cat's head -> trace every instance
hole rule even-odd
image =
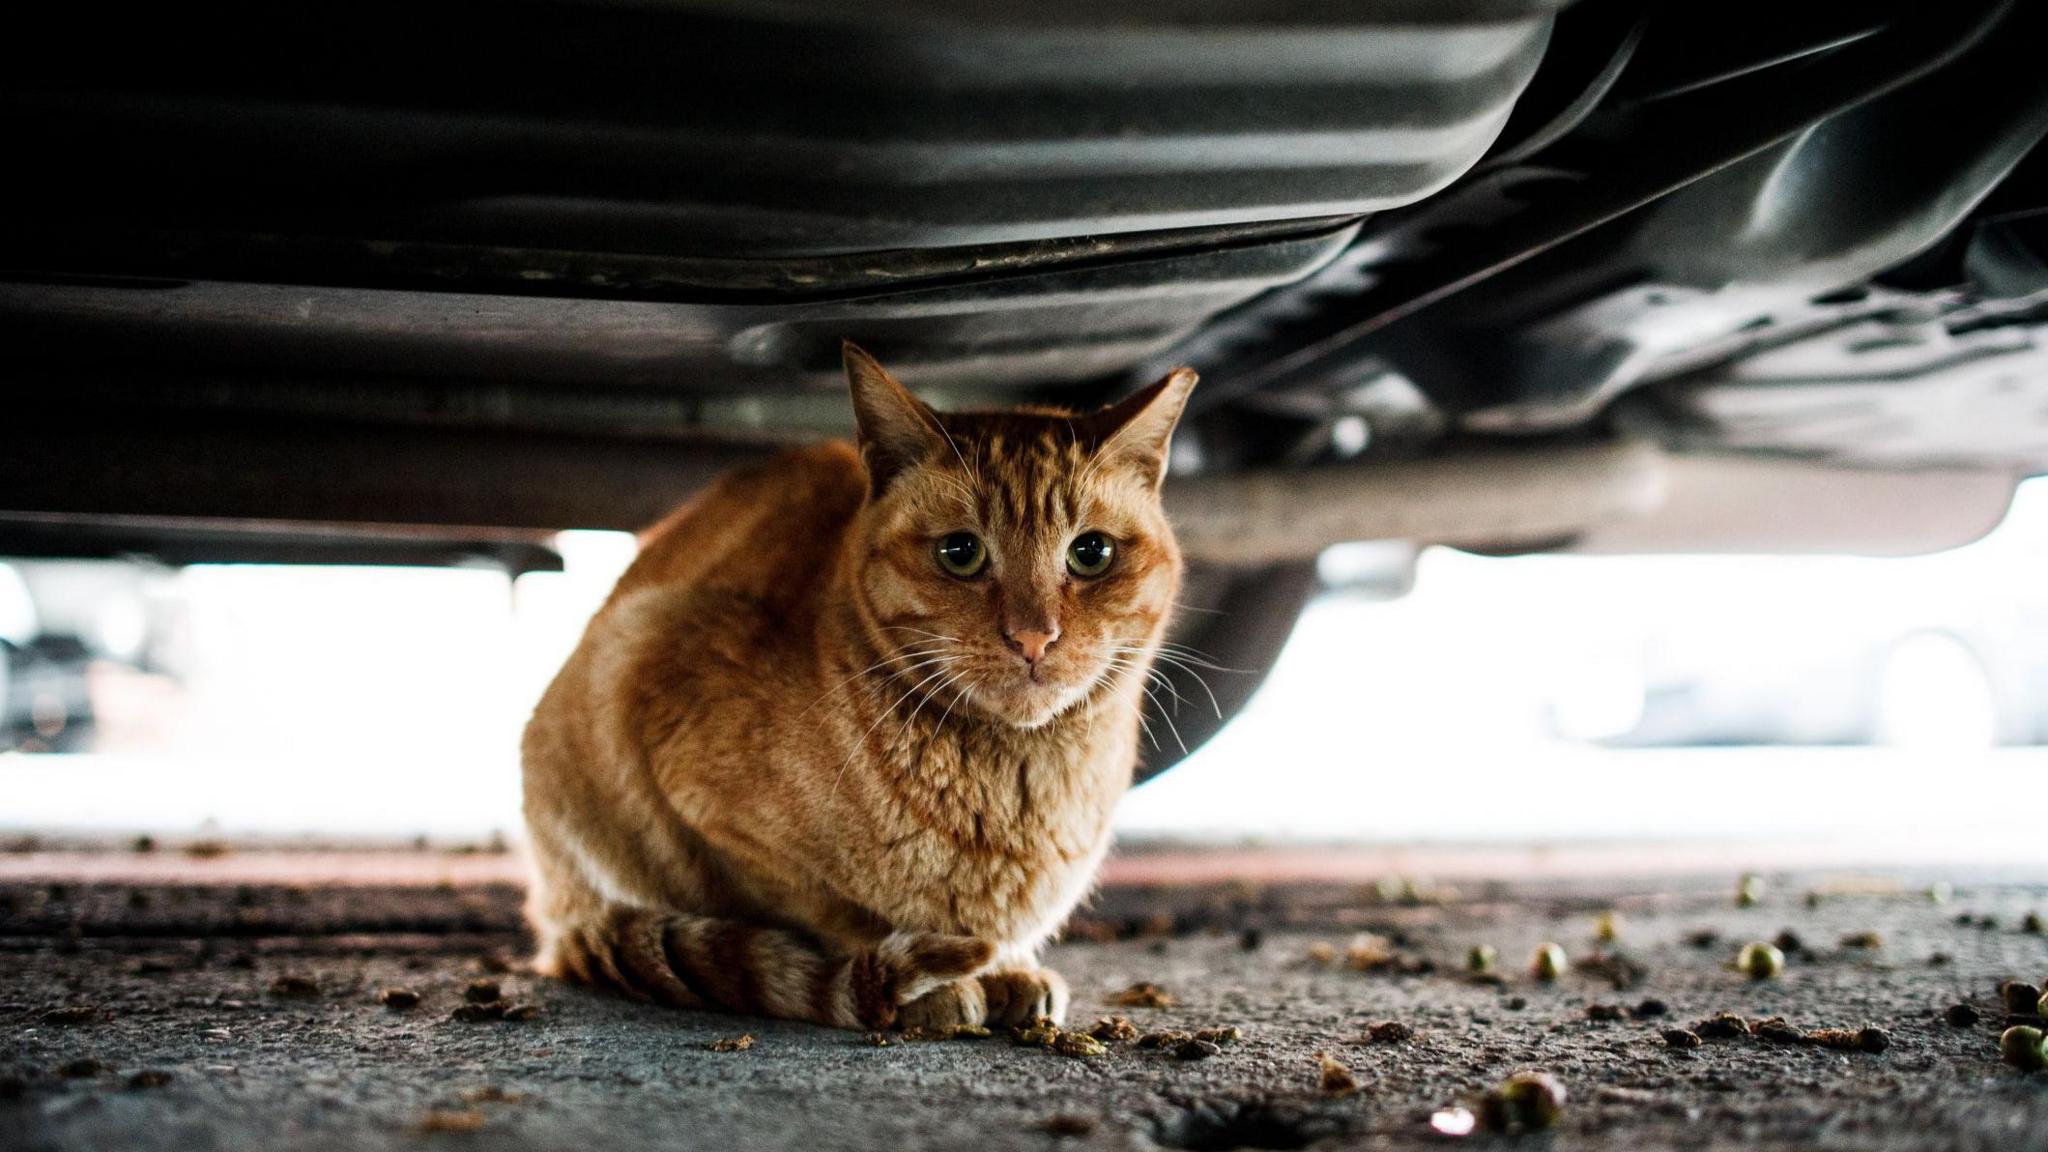
[[[1084,415],[1041,409],[939,414],[913,396],[868,354],[848,343],[844,355],[870,487],[861,529],[866,538],[856,577],[861,617],[880,651],[899,658],[890,666],[899,692],[926,695],[1025,729],[1042,726],[1105,683],[1118,668],[1144,664],[1178,593],[1182,563],[1159,498],[1170,437],[1197,376],[1184,367],[1114,406]]]

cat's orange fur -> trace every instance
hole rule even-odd
[[[1158,499],[1167,442],[1195,376],[1184,368],[1114,408],[1083,415],[1046,410],[937,415],[864,353],[848,345],[846,359],[862,441],[803,448],[725,477],[646,534],[642,550],[537,708],[524,739],[525,808],[538,875],[529,904],[542,970],[674,1005],[760,1013],[850,1027],[1006,1023],[1065,1010],[1065,985],[1037,962],[1042,947],[1088,890],[1109,844],[1111,810],[1133,776],[1145,679],[1179,585],[1181,562]],[[968,580],[938,566],[936,542],[964,530],[986,541],[987,568]],[[1082,580],[1067,568],[1067,546],[1086,529],[1108,534],[1116,555],[1106,574]]]

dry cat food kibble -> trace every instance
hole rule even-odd
[[[1488,975],[1494,972],[1497,961],[1497,952],[1491,945],[1480,944],[1472,946],[1467,953],[1467,970],[1476,975]]]
[[[500,1018],[507,1022],[527,1022],[536,1019],[541,1015],[543,1010],[540,1005],[531,1003],[518,1003],[507,1007]]]
[[[1319,1070],[1318,1088],[1324,1095],[1346,1096],[1357,1093],[1360,1087],[1356,1078],[1347,1066],[1325,1054],[1318,1054]]]
[[[1751,979],[1759,981],[1775,978],[1782,972],[1784,965],[1784,954],[1773,945],[1753,941],[1742,948],[1736,959],[1736,967]]]
[[[501,1000],[501,989],[496,981],[488,979],[478,979],[471,982],[466,988],[464,993],[465,999],[471,1003],[483,1004]]]
[[[1510,1121],[1531,1129],[1540,1130],[1553,1127],[1561,1117],[1568,1095],[1563,1083],[1551,1074],[1542,1072],[1523,1072],[1511,1077],[1499,1091],[1506,1104]]]
[[[416,1131],[424,1134],[447,1133],[473,1133],[484,1128],[485,1118],[481,1112],[474,1110],[435,1110],[427,1113],[416,1126]]]
[[[1531,973],[1538,981],[1553,982],[1560,978],[1569,968],[1569,961],[1563,948],[1555,943],[1544,943],[1536,949],[1531,962]]]
[[[1190,1036],[1173,1047],[1172,1051],[1175,1057],[1182,1060],[1201,1060],[1220,1054],[1221,1048],[1217,1043]]]
[[[1414,1034],[1411,1027],[1403,1023],[1395,1021],[1388,1021],[1375,1024],[1368,1029],[1367,1037],[1370,1042],[1377,1044],[1402,1043],[1411,1040]]]
[[[1127,1018],[1121,1016],[1099,1017],[1088,1030],[1088,1034],[1098,1040],[1106,1042],[1128,1042],[1136,1040],[1139,1034],[1136,1028]]]
[[[2007,1013],[2026,1015],[2035,1014],[2041,997],[2041,991],[2036,986],[2020,981],[2006,981],[1999,986],[1998,992]]]
[[[1084,1032],[1061,1032],[1053,1043],[1054,1050],[1061,1055],[1072,1058],[1089,1058],[1104,1055],[1109,1050],[1104,1043]]]
[[[1876,950],[1882,947],[1882,937],[1878,932],[1865,930],[1844,935],[1839,942],[1841,947],[1848,949]]]
[[[1744,874],[1739,879],[1734,900],[1738,907],[1749,908],[1761,903],[1765,892],[1764,880],[1754,874]]]
[[[755,1043],[755,1038],[750,1034],[743,1034],[737,1037],[728,1037],[716,1039],[710,1043],[709,1050],[720,1053],[743,1052],[751,1049]]]
[[[1012,1030],[1011,1039],[1012,1044],[1018,1046],[1031,1046],[1052,1048],[1060,1038],[1062,1032],[1049,1017],[1039,1016],[1027,1024]]]
[[[1172,1048],[1194,1038],[1191,1032],[1179,1031],[1158,1031],[1141,1035],[1136,1042],[1136,1047],[1140,1049],[1163,1049]]]
[[[1310,964],[1321,967],[1326,967],[1335,962],[1336,956],[1335,947],[1326,942],[1318,941],[1310,944],[1306,951],[1306,957]]]
[[[86,1006],[69,1006],[47,1010],[40,1017],[40,1022],[45,1025],[67,1026],[99,1022],[107,1018],[107,1013],[98,1008]]]
[[[2021,1025],[2008,1028],[2001,1034],[1999,1042],[2000,1056],[2006,1063],[2026,1071],[2034,1071],[2048,1068],[2048,1048],[2044,1048],[2044,1044],[2048,1044],[2048,1036],[2039,1028]]]
[[[506,1014],[512,1007],[511,1001],[501,999],[489,1003],[460,1005],[451,1014],[450,1018],[458,1022],[469,1023],[493,1022],[503,1020]]]
[[[1743,1017],[1730,1013],[1723,1012],[1694,1024],[1692,1031],[1701,1037],[1707,1039],[1729,1039],[1752,1035],[1751,1024]]]
[[[1596,940],[1602,943],[1614,943],[1619,937],[1619,919],[1616,913],[1609,911],[1601,913],[1596,919],[1594,936]]]
[[[1139,982],[1113,995],[1109,1001],[1113,1006],[1149,1008],[1169,1008],[1175,1003],[1174,997],[1155,984],[1148,982]]]
[[[1681,1050],[1691,1050],[1700,1048],[1703,1044],[1702,1036],[1692,1031],[1684,1029],[1673,1028],[1664,1030],[1661,1034],[1668,1047]]]
[[[1615,1022],[1623,1020],[1626,1014],[1622,1006],[1617,1004],[1594,1003],[1586,1006],[1585,1011],[1589,1020],[1596,1022]]]
[[[61,1077],[67,1079],[79,1079],[93,1077],[103,1071],[105,1066],[97,1059],[87,1057],[73,1060],[59,1066],[56,1073]]]
[[[1237,1042],[1242,1036],[1240,1029],[1235,1026],[1220,1026],[1197,1030],[1193,1035],[1194,1040],[1220,1045],[1226,1045]]]
[[[1954,1027],[1968,1027],[1976,1025],[1980,1019],[1980,1015],[1976,1009],[1969,1004],[1957,1003],[1949,1007],[1944,1013],[1945,1021]]]
[[[1774,1016],[1754,1023],[1752,1027],[1753,1034],[1762,1039],[1780,1044],[1799,1044],[1805,1042],[1806,1036],[1800,1030],[1792,1026],[1782,1017]]]
[[[384,988],[379,997],[380,1003],[387,1008],[396,1011],[405,1011],[416,1007],[421,1000],[418,993],[410,989],[398,987]]]
[[[172,1082],[173,1074],[169,1071],[153,1069],[147,1069],[136,1072],[127,1079],[127,1086],[132,1089],[148,1089],[166,1086]]]
[[[1852,1050],[1873,1053],[1883,1052],[1890,1047],[1890,1036],[1881,1029],[1874,1027],[1865,1027],[1860,1029],[1820,1029],[1808,1032],[1803,1036],[1806,1043],[1838,1050]]]

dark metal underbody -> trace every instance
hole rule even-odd
[[[1102,401],[1182,361],[1205,373],[1176,465],[1218,474],[1432,458],[1630,435],[1681,453],[1751,453],[1867,468],[2048,469],[2048,82],[2037,63],[2048,20],[2040,5],[1984,1],[1802,6],[1633,0],[1412,0],[778,3],[529,1],[135,13],[85,4],[25,18],[0,52],[0,117],[12,173],[0,190],[0,546],[25,551],[426,562],[483,555],[517,567],[545,563],[545,531],[643,524],[719,469],[778,444],[846,432],[836,347],[856,338],[941,405]],[[1201,626],[1206,646],[1262,669],[1313,583],[1302,562],[1257,572],[1203,571],[1197,583],[1249,623]]]

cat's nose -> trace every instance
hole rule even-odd
[[[1013,631],[1006,634],[1011,646],[1017,650],[1028,663],[1035,666],[1042,658],[1051,645],[1058,639],[1060,633],[1056,625],[1049,630],[1023,630]]]

